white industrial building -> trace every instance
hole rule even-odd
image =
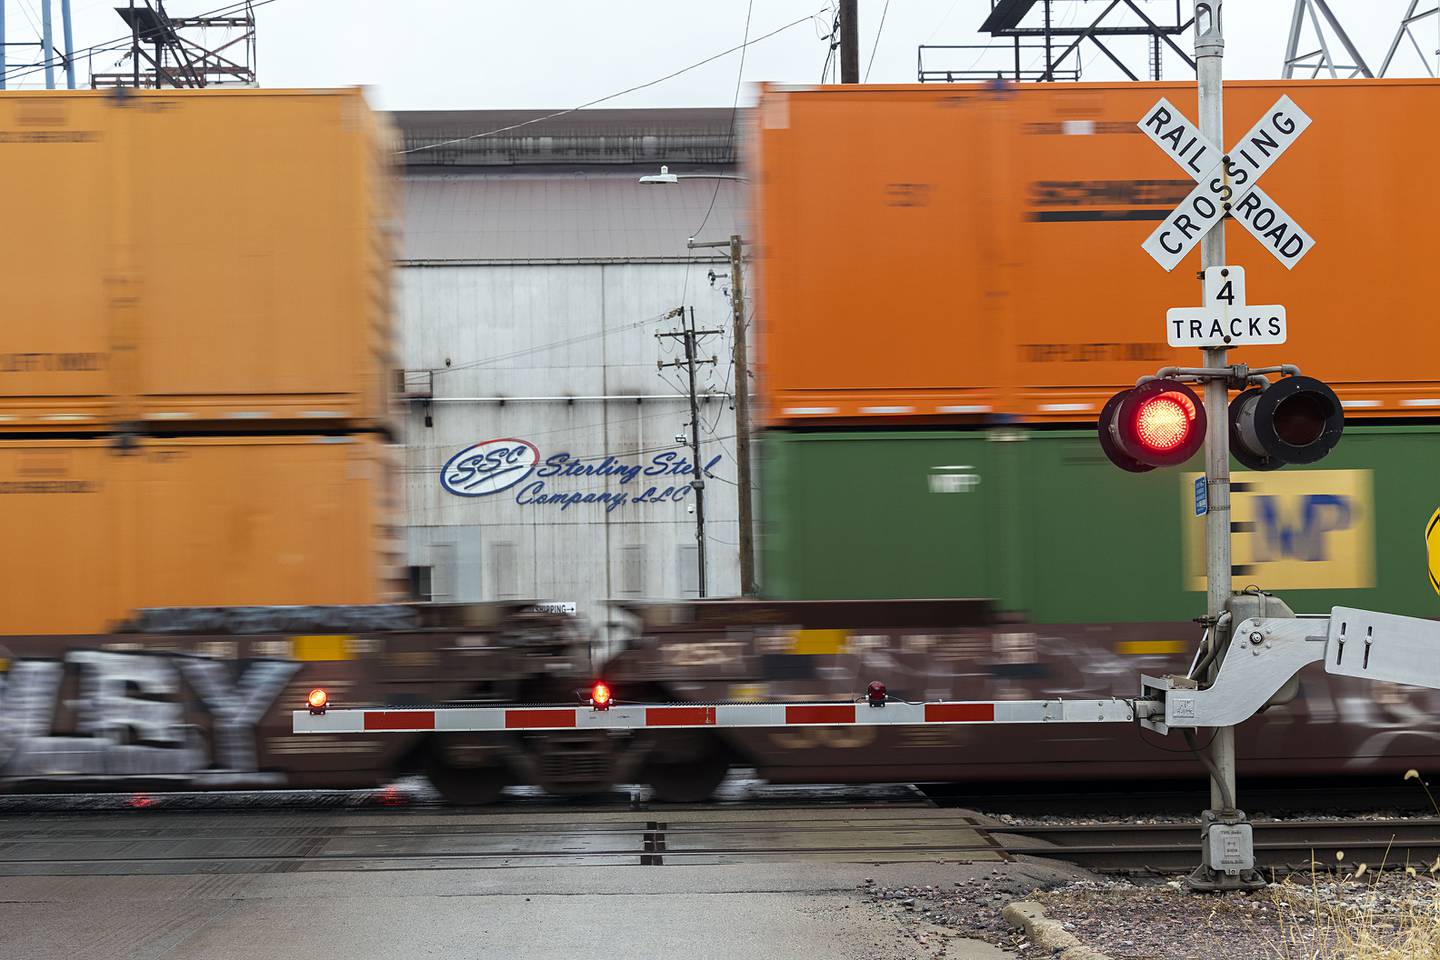
[[[397,307],[407,401],[402,416],[407,541],[415,592],[438,601],[538,599],[575,602],[578,613],[600,626],[609,600],[700,596],[695,493],[690,487],[689,394],[685,367],[657,368],[657,362],[684,361],[683,341],[656,335],[682,329],[677,307],[693,308],[696,327],[724,332],[700,338],[697,376],[705,488],[706,596],[736,595],[739,585],[735,427],[728,250],[689,249],[687,239],[723,240],[742,232],[743,183],[704,175],[736,176],[731,110],[590,110],[478,137],[537,117],[521,111],[396,114],[406,160]],[[663,165],[685,177],[661,186],[637,182]]]

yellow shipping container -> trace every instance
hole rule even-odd
[[[207,422],[256,428],[289,420],[366,427],[387,421],[393,352],[389,276],[396,197],[392,176],[393,132],[356,90],[282,91],[237,89],[216,91],[0,92],[0,178],[8,185],[0,258],[7,268],[0,301],[0,432],[82,430],[131,421],[176,425]]]
[[[5,530],[7,548],[0,552],[0,635],[103,633],[142,607],[373,603],[398,599],[397,487],[392,449],[371,435],[344,437],[205,437],[140,440],[124,451],[108,440],[82,439],[11,440],[0,442],[0,529]]]

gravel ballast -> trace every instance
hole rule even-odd
[[[862,885],[865,892],[940,956],[947,937],[962,936],[989,942],[1020,957],[1074,960],[1248,960],[1255,958],[1295,960],[1345,956],[1333,950],[1343,937],[1338,924],[1384,939],[1400,937],[1409,914],[1440,920],[1440,883],[1422,870],[1412,877],[1400,871],[1344,877],[1297,878],[1248,893],[1196,894],[1186,891],[1178,879],[1147,881],[1047,878],[1033,870],[1017,875],[1012,868],[950,885],[890,888]],[[1044,924],[1024,923],[1024,914],[1044,916]]]

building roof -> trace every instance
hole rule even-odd
[[[740,231],[746,199],[745,183],[732,180],[686,179],[667,185],[640,185],[637,172],[611,169],[598,172],[415,174],[406,177],[401,261],[411,263],[685,259],[693,255],[685,243],[705,223],[697,240],[720,240]]]
[[[545,167],[566,166],[592,169],[600,166],[669,164],[676,167],[688,165],[732,166],[735,162],[734,112],[727,108],[644,109],[439,111],[400,111],[390,115],[400,131],[402,156],[408,168],[437,167]]]

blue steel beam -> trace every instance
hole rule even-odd
[[[54,90],[54,47],[52,23],[52,9],[51,0],[42,0],[42,55],[44,59],[44,67],[45,89]]]
[[[76,89],[76,85],[71,8],[71,0],[61,0],[62,13],[63,36],[65,55],[65,61],[67,88],[72,90]]]

